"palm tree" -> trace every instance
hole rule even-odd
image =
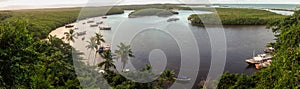
[[[160,79],[164,84],[165,85],[167,86],[164,88],[168,88],[171,83],[175,81],[175,77],[173,76],[175,76],[175,72],[171,70],[165,70],[160,76],[161,79]]]
[[[114,68],[115,70],[116,66],[112,63],[114,62],[112,56],[111,52],[109,49],[107,52],[100,54],[102,58],[103,58],[106,60],[98,64],[98,67],[102,68],[104,66],[105,73],[106,71],[108,73],[110,68]]]
[[[94,36],[95,40],[94,40],[96,44],[101,46],[102,42],[105,42],[105,39],[104,41],[103,35],[99,34],[100,33],[95,33],[95,38]],[[95,57],[94,61],[96,59],[97,51],[96,51],[95,55],[94,59]],[[96,49],[98,49],[97,47]],[[95,63],[95,61],[93,62]],[[96,64],[94,64],[94,65],[95,65]]]
[[[98,33],[94,33],[96,34],[95,39],[97,44],[100,45],[101,45],[102,42],[106,42],[105,41],[103,37],[104,36]]]
[[[66,39],[70,44],[70,41],[74,42],[75,41],[74,38],[77,38],[75,32],[74,34],[74,30],[72,29],[70,29],[69,32],[65,32],[64,34],[66,36],[62,38],[64,39],[65,37]]]
[[[117,55],[118,60],[120,58],[123,63],[122,72],[124,70],[126,62],[127,63],[129,59],[129,57],[134,57],[133,52],[131,50],[130,45],[125,45],[124,43],[120,43],[120,45],[116,46],[120,49],[118,50],[115,51],[115,52]]]
[[[98,49],[98,45],[96,44],[95,37],[91,37],[90,40],[91,41],[85,41],[89,43],[88,44],[86,47],[87,49],[91,49],[90,50],[88,58],[89,60],[90,58],[91,51],[96,49],[97,50]],[[95,58],[94,61],[95,63]]]

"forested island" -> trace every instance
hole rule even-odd
[[[100,77],[97,72],[93,70],[95,67],[88,66],[81,62],[82,58],[78,56],[72,56],[72,53],[81,54],[80,52],[72,51],[74,48],[60,38],[53,36],[48,37],[48,34],[54,29],[76,21],[78,19],[83,19],[98,16],[123,13],[126,10],[134,8],[130,6],[120,6],[112,9],[106,13],[87,13],[79,17],[83,18],[77,18],[80,12],[81,8],[49,9],[27,10],[4,11],[0,11],[0,80],[0,88],[69,88],[76,89],[81,88],[79,80],[88,80],[92,82],[88,84],[82,83],[90,88],[103,87],[107,87],[107,85],[102,85],[105,80],[99,80],[96,78],[105,78],[112,88],[125,88],[129,89],[136,88],[147,89],[167,88],[175,81],[174,78],[175,73],[171,70],[165,70],[157,80],[149,83],[138,83],[128,79],[112,71],[113,67],[111,55],[115,52],[109,51],[99,55],[103,56],[106,60],[105,63],[101,63],[97,66],[105,66],[106,75]],[[217,87],[219,89],[239,89],[250,88],[265,89],[273,88],[280,89],[287,88],[289,89],[294,88],[296,89],[300,87],[300,64],[300,34],[300,11],[295,11],[294,16],[284,16],[262,10],[246,9],[216,8],[218,12],[223,24],[230,25],[237,25],[241,24],[246,25],[268,25],[276,34],[276,42],[269,45],[277,49],[272,54],[274,57],[273,62],[271,66],[263,69],[250,76],[242,74],[233,74],[227,73],[223,74]],[[75,71],[74,64],[82,66],[78,69],[87,73],[77,75],[86,76],[94,75],[94,78],[86,77],[77,77]],[[193,25],[202,26],[202,24],[197,15],[192,15],[189,19],[191,20]],[[167,9],[178,8],[173,5],[167,5],[163,6],[155,5],[154,6]],[[152,66],[147,66],[141,70],[147,72]],[[101,10],[93,8],[88,8],[91,10],[95,10],[101,12]],[[148,7],[140,6],[139,9],[144,9]],[[210,15],[202,15],[206,18]],[[184,10],[189,8],[180,8]],[[40,40],[46,38],[49,40]]]
[[[162,9],[150,8],[149,9],[145,9],[137,10],[133,12],[132,12],[127,16],[130,18],[142,17],[147,16],[151,16],[166,17],[171,16],[175,14],[177,14],[179,13],[171,10]]]
[[[189,16],[188,20],[190,20],[191,24],[195,26],[204,26],[204,22],[207,25],[213,25],[218,24],[219,21],[217,20],[220,18],[222,24],[225,25],[265,25],[268,23],[276,22],[276,21],[285,17],[286,16],[281,15],[271,12],[263,10],[256,9],[238,8],[216,8],[216,14],[203,14],[199,15],[195,14]]]

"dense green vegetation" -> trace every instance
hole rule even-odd
[[[85,18],[98,16],[112,14],[116,14],[123,13],[123,10],[119,8],[113,8],[108,11],[103,11],[106,10],[103,6],[103,8],[84,8],[84,11],[86,12],[81,12],[80,17],[78,18],[81,8],[77,8],[57,9],[50,9],[30,10],[24,10],[8,11],[4,11],[0,12],[0,21],[2,22],[6,22],[6,23],[10,22],[23,18],[27,18],[29,26],[30,24],[31,26],[27,29],[31,32],[33,32],[34,37],[41,39],[47,38],[48,34],[53,30],[59,27],[66,25],[66,24],[74,22],[78,19],[83,19]]]
[[[76,78],[75,72],[72,63],[72,47],[65,43],[64,43],[59,39],[54,37],[50,37],[48,41],[35,40],[31,33],[27,30],[31,26],[24,20],[18,20],[8,23],[10,24],[4,23],[0,23],[0,65],[1,63],[0,72],[0,87],[13,88],[55,88],[53,87],[60,88],[79,88],[79,82]]]
[[[165,17],[170,16],[174,14],[178,14],[179,13],[174,11],[163,9],[149,8],[150,9],[146,9],[136,10],[132,12],[127,16],[130,18],[138,17],[149,16],[154,16]]]
[[[279,19],[284,18],[284,16],[271,12],[263,10],[254,9],[232,8],[217,8],[217,14],[204,14],[198,15],[194,14],[189,16],[188,20],[190,20],[192,25],[199,26],[204,26],[203,22],[204,23],[208,25],[210,25],[219,24],[216,22],[219,22],[217,17],[219,16],[223,25],[265,25],[270,22],[274,22]]]
[[[273,53],[274,57],[272,59],[272,65],[255,73],[254,75],[250,76],[243,75],[237,74],[233,74],[225,73],[221,78],[220,82],[218,86],[219,89],[243,89],[248,88],[265,89],[269,89],[273,88],[278,89],[299,89],[300,87],[300,52],[300,11],[296,11],[294,15],[293,16],[289,16],[276,22],[271,23],[270,22],[269,27],[271,27],[275,33],[281,33],[277,35],[276,36],[276,43],[273,43],[269,45],[275,47],[276,51]]]

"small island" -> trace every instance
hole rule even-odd
[[[267,23],[271,23],[283,18],[285,17],[287,16],[285,16],[264,10],[255,9],[239,8],[216,8],[217,13],[216,11],[214,14],[193,14],[188,17],[188,19],[191,23],[192,25],[197,26],[203,27],[204,25],[204,23],[208,25],[217,25],[219,21],[218,20],[220,19],[223,25],[266,25]],[[220,18],[215,18],[218,17]]]
[[[171,10],[163,9],[152,8],[148,8],[150,9],[146,9],[136,10],[132,12],[127,16],[130,18],[134,18],[138,17],[151,16],[166,17],[174,15],[174,14],[178,14],[179,13]]]

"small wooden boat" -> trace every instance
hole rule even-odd
[[[103,23],[103,21],[99,22],[96,22],[97,25],[98,23],[98,25]]]
[[[86,34],[86,31],[82,31],[84,32],[77,32],[77,36],[81,36]]]
[[[108,17],[106,16],[102,16],[102,19],[106,19]]]
[[[175,21],[179,20],[179,18],[170,18],[166,21],[168,22]]]
[[[99,29],[102,30],[111,30],[111,27],[107,26],[99,26]]]
[[[94,23],[94,21],[90,20],[91,21],[87,21],[87,23]]]
[[[192,79],[188,77],[187,76],[179,75],[178,75],[176,78],[176,80],[181,81],[190,81]]]
[[[74,25],[65,25],[65,28],[70,28],[74,27]]]
[[[97,24],[91,24],[90,27],[97,27],[99,25]]]

